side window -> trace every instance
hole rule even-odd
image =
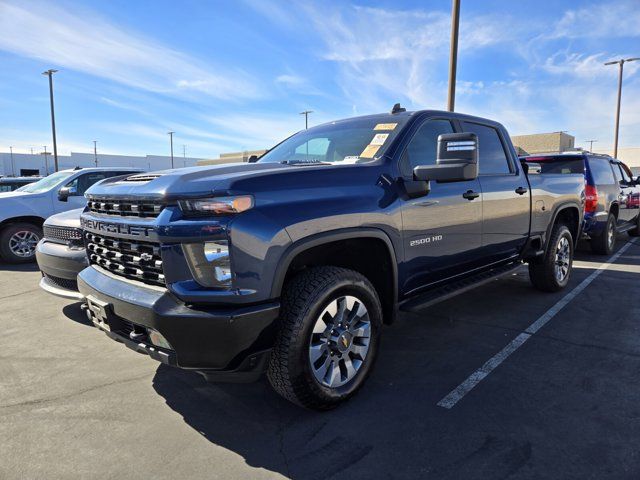
[[[402,156],[400,168],[403,175],[410,176],[415,167],[421,165],[435,165],[437,154],[437,140],[439,135],[444,134],[454,133],[452,125],[449,120],[435,120],[428,120],[422,124],[407,146]]]
[[[97,182],[107,178],[108,174],[101,172],[94,172],[92,173],[87,173],[78,177],[78,184],[77,195],[84,195],[87,189]]]
[[[78,191],[78,186],[80,177],[76,177],[76,178],[72,180],[65,185],[65,187],[69,188],[70,192],[70,195],[76,195]]]
[[[614,164],[614,169],[619,168],[621,172],[622,178],[622,179],[625,183],[625,185],[630,185],[632,182],[632,177],[626,166],[626,165],[620,163],[618,164]]]
[[[589,165],[593,180],[596,185],[614,185],[617,181],[613,173],[610,162],[606,159],[590,158],[589,161]],[[620,173],[617,174],[620,176]]]
[[[479,169],[480,175],[485,175],[508,174],[512,173],[508,158],[498,132],[495,128],[470,122],[463,122],[464,131],[475,133],[478,137]]]
[[[611,165],[611,169],[612,167],[615,178],[615,179],[618,184],[622,183],[623,178],[619,168],[616,164],[612,163]]]

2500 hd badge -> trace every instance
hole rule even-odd
[[[440,241],[443,239],[443,235],[434,235],[430,237],[425,237],[418,239],[410,241],[410,247],[413,247],[421,245],[428,244]]]

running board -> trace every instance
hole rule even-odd
[[[496,267],[478,274],[474,275],[450,284],[428,291],[406,300],[400,304],[400,310],[410,312],[416,312],[440,302],[446,300],[490,282],[496,279],[509,274],[522,266],[522,262],[518,261],[500,267]]]

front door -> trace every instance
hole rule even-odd
[[[482,196],[478,180],[460,182],[444,183],[431,182],[431,190],[426,196],[406,200],[402,208],[404,252],[405,260],[401,266],[404,292],[410,293],[438,281],[463,273],[474,267],[478,261],[481,242],[481,214]],[[413,168],[419,165],[432,165],[436,163],[437,139],[440,134],[454,133],[454,128],[448,119],[427,119],[416,131],[401,157],[400,168],[404,177],[411,178]]]

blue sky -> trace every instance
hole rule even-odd
[[[398,100],[409,109],[445,108],[451,5],[449,0],[351,2],[343,1],[133,1],[129,0],[36,2],[28,0],[0,0],[0,150],[28,152],[30,147],[51,146],[47,81],[40,72],[55,67],[56,115],[60,153],[91,151],[95,138],[102,153],[131,154],[168,154],[167,130],[173,130],[176,156],[186,144],[187,156],[214,157],[222,152],[267,147],[305,126],[299,111],[311,109],[310,124],[356,115],[387,111]],[[457,103],[457,111],[495,118],[505,124],[512,134],[568,130],[582,147],[584,140],[597,139],[600,148],[612,145],[617,67],[604,67],[602,62],[621,57],[640,56],[640,1],[462,0]],[[640,61],[626,65],[620,146],[640,146]]]

